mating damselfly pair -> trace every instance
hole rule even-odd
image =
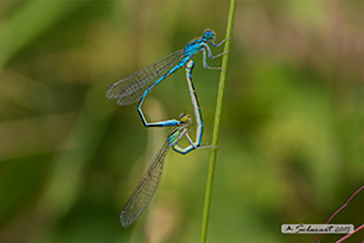
[[[186,154],[195,149],[209,147],[201,144],[204,127],[200,106],[198,100],[192,80],[192,73],[194,66],[192,59],[195,54],[202,51],[203,55],[203,67],[210,69],[215,69],[225,71],[220,67],[209,67],[206,61],[206,56],[213,59],[226,53],[221,53],[215,56],[212,53],[208,43],[214,47],[218,47],[226,41],[225,39],[218,44],[214,43],[216,36],[213,30],[207,29],[202,36],[191,41],[182,49],[171,54],[157,62],[149,66],[143,68],[110,85],[106,91],[106,97],[110,99],[116,99],[118,105],[128,105],[139,101],[137,110],[145,127],[157,126],[161,127],[168,126],[175,126],[167,136],[165,143],[154,158],[150,167],[144,175],[138,186],[135,190],[122,211],[120,216],[120,220],[123,227],[126,227],[133,223],[142,213],[145,210],[153,196],[159,182],[163,168],[164,159],[170,147],[175,151],[182,154]],[[194,110],[196,122],[196,138],[194,142],[188,134],[191,130],[192,121],[190,115],[186,114],[180,116],[179,120],[173,119],[164,121],[148,123],[142,111],[142,105],[147,95],[160,83],[173,73],[184,66],[186,73],[186,78]],[[182,148],[177,144],[185,136],[189,142],[189,146]]]

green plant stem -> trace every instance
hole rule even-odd
[[[220,123],[221,118],[222,104],[225,84],[226,72],[222,71],[220,74],[220,79],[219,83],[216,108],[214,125],[212,142],[213,148],[212,148],[209,160],[209,165],[205,196],[201,229],[200,243],[205,243],[206,241],[211,200],[212,190],[214,175],[216,159],[218,139]],[[232,33],[233,22],[235,10],[236,2],[235,0],[231,0],[230,5],[227,30],[225,39],[226,38],[227,40],[224,47],[224,52],[229,52],[230,48],[230,41]],[[227,71],[227,68],[229,53],[223,56],[222,64],[222,68]]]

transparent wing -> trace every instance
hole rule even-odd
[[[139,185],[135,190],[128,201],[120,215],[120,221],[123,227],[127,227],[135,221],[144,211],[150,202],[154,194],[160,180],[161,176],[163,170],[164,160],[169,149],[169,144],[168,139],[155,157],[150,167],[143,177]]]
[[[171,54],[157,62],[149,66],[143,68],[129,75],[109,86],[105,93],[106,97],[110,99],[117,99],[117,105],[128,105],[136,102],[140,100],[144,92],[150,85],[154,83],[156,79],[167,73],[170,70],[177,65],[182,58],[184,53],[184,48]]]

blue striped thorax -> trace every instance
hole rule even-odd
[[[180,117],[179,122],[180,120],[180,125],[176,127],[169,133],[167,138],[169,143],[169,146],[173,146],[178,143],[178,142],[183,136],[187,131],[187,127],[191,125],[192,120],[190,115],[188,114],[181,114]]]
[[[183,54],[186,56],[190,58],[198,52],[202,50],[207,42],[212,41],[216,39],[216,35],[214,31],[211,29],[206,29],[204,32],[203,36],[196,38],[188,42],[184,48],[185,53]]]

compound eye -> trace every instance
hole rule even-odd
[[[185,114],[181,114],[179,119],[181,123],[185,123],[190,122],[191,118],[192,117],[188,114],[184,113]]]
[[[212,40],[216,38],[216,35],[213,30],[207,29],[206,31],[205,29],[204,36],[205,38],[209,40]]]

